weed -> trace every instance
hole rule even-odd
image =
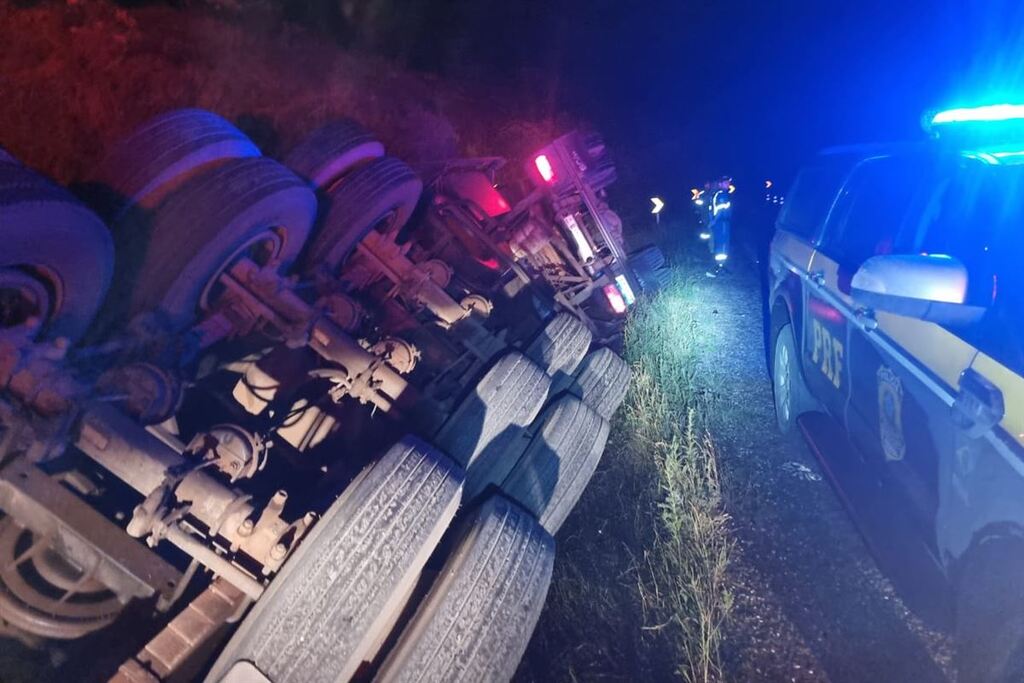
[[[674,674],[689,682],[720,680],[719,651],[723,624],[733,603],[725,575],[731,549],[728,518],[723,509],[715,447],[706,427],[714,398],[698,375],[697,361],[706,344],[715,342],[696,326],[692,283],[678,277],[667,289],[635,311],[626,332],[625,354],[634,371],[630,392],[613,425],[613,435],[599,470],[560,537],[556,572],[546,610],[520,673],[520,678],[597,679],[662,679]]]
[[[716,680],[720,675],[718,655],[722,625],[733,602],[725,578],[731,544],[728,532],[728,519],[723,510],[715,446],[705,426],[712,401],[700,387],[695,363],[701,342],[692,313],[692,288],[687,281],[678,280],[634,319],[627,342],[627,356],[636,370],[633,390],[624,412],[633,451],[648,451],[658,474],[660,532],[655,538],[645,578],[652,587],[644,592],[645,611],[658,616],[679,654],[678,672],[687,681]]]

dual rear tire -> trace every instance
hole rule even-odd
[[[0,161],[0,309],[0,330],[22,329],[35,339],[48,340],[62,338],[74,342],[84,334],[104,299],[112,280],[114,265],[113,245],[109,232],[100,219],[65,190],[11,159]]]

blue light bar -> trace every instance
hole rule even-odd
[[[960,108],[941,111],[933,115],[930,121],[930,125],[976,122],[992,122],[1024,119],[1024,104],[998,104],[967,108]]]
[[[987,150],[974,150],[962,152],[962,156],[972,159],[978,160],[990,165],[1019,165],[1024,164],[1024,149],[997,150],[989,149]]]

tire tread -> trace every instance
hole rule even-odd
[[[556,533],[577,503],[598,465],[607,442],[610,428],[608,421],[575,396],[565,395],[549,407],[542,416],[542,428],[534,437],[510,474],[501,486],[503,492],[535,515],[549,533]]]
[[[367,649],[379,640],[379,629],[390,622],[409,583],[415,580],[457,509],[462,478],[460,468],[419,439],[406,436],[363,473],[332,506],[286,564],[225,649],[214,668],[214,680],[237,660],[248,660],[275,682],[329,683],[350,678],[364,658],[374,654]]]
[[[551,375],[558,373],[572,374],[584,358],[592,340],[592,333],[583,321],[568,312],[560,312],[553,317],[526,349],[525,354]]]
[[[484,503],[441,572],[440,576],[398,641],[375,680],[420,682],[467,681],[510,681],[525,650],[544,603],[554,563],[554,541],[528,512],[501,496],[494,496]]]

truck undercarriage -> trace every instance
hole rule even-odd
[[[318,130],[282,164],[267,158],[233,126],[210,112],[180,109],[146,123],[111,152],[90,193],[91,202],[111,230],[76,198],[19,163],[0,160],[0,332],[0,626],[27,644],[87,637],[118,622],[127,606],[142,604],[160,629],[124,639],[125,659],[113,676],[123,681],[188,680],[206,672],[211,680],[344,680],[356,676],[394,680],[414,671],[510,678],[543,604],[554,555],[554,534],[574,504],[604,451],[611,417],[627,390],[629,368],[600,341],[612,340],[617,329],[587,310],[594,292],[629,281],[625,254],[607,230],[588,231],[591,256],[583,259],[560,233],[572,211],[539,190],[507,211],[480,204],[458,175],[487,178],[487,165],[450,166],[435,177],[423,202],[421,179],[364,130],[346,120]],[[528,226],[544,215],[546,236],[530,242]],[[474,633],[479,649],[453,636],[452,624]],[[608,213],[593,195],[583,196],[587,209]],[[483,572],[499,583],[478,585],[468,579]],[[500,557],[481,549],[489,542],[508,548]],[[472,612],[457,608],[469,595],[478,603]],[[207,660],[228,639],[215,664]]]

